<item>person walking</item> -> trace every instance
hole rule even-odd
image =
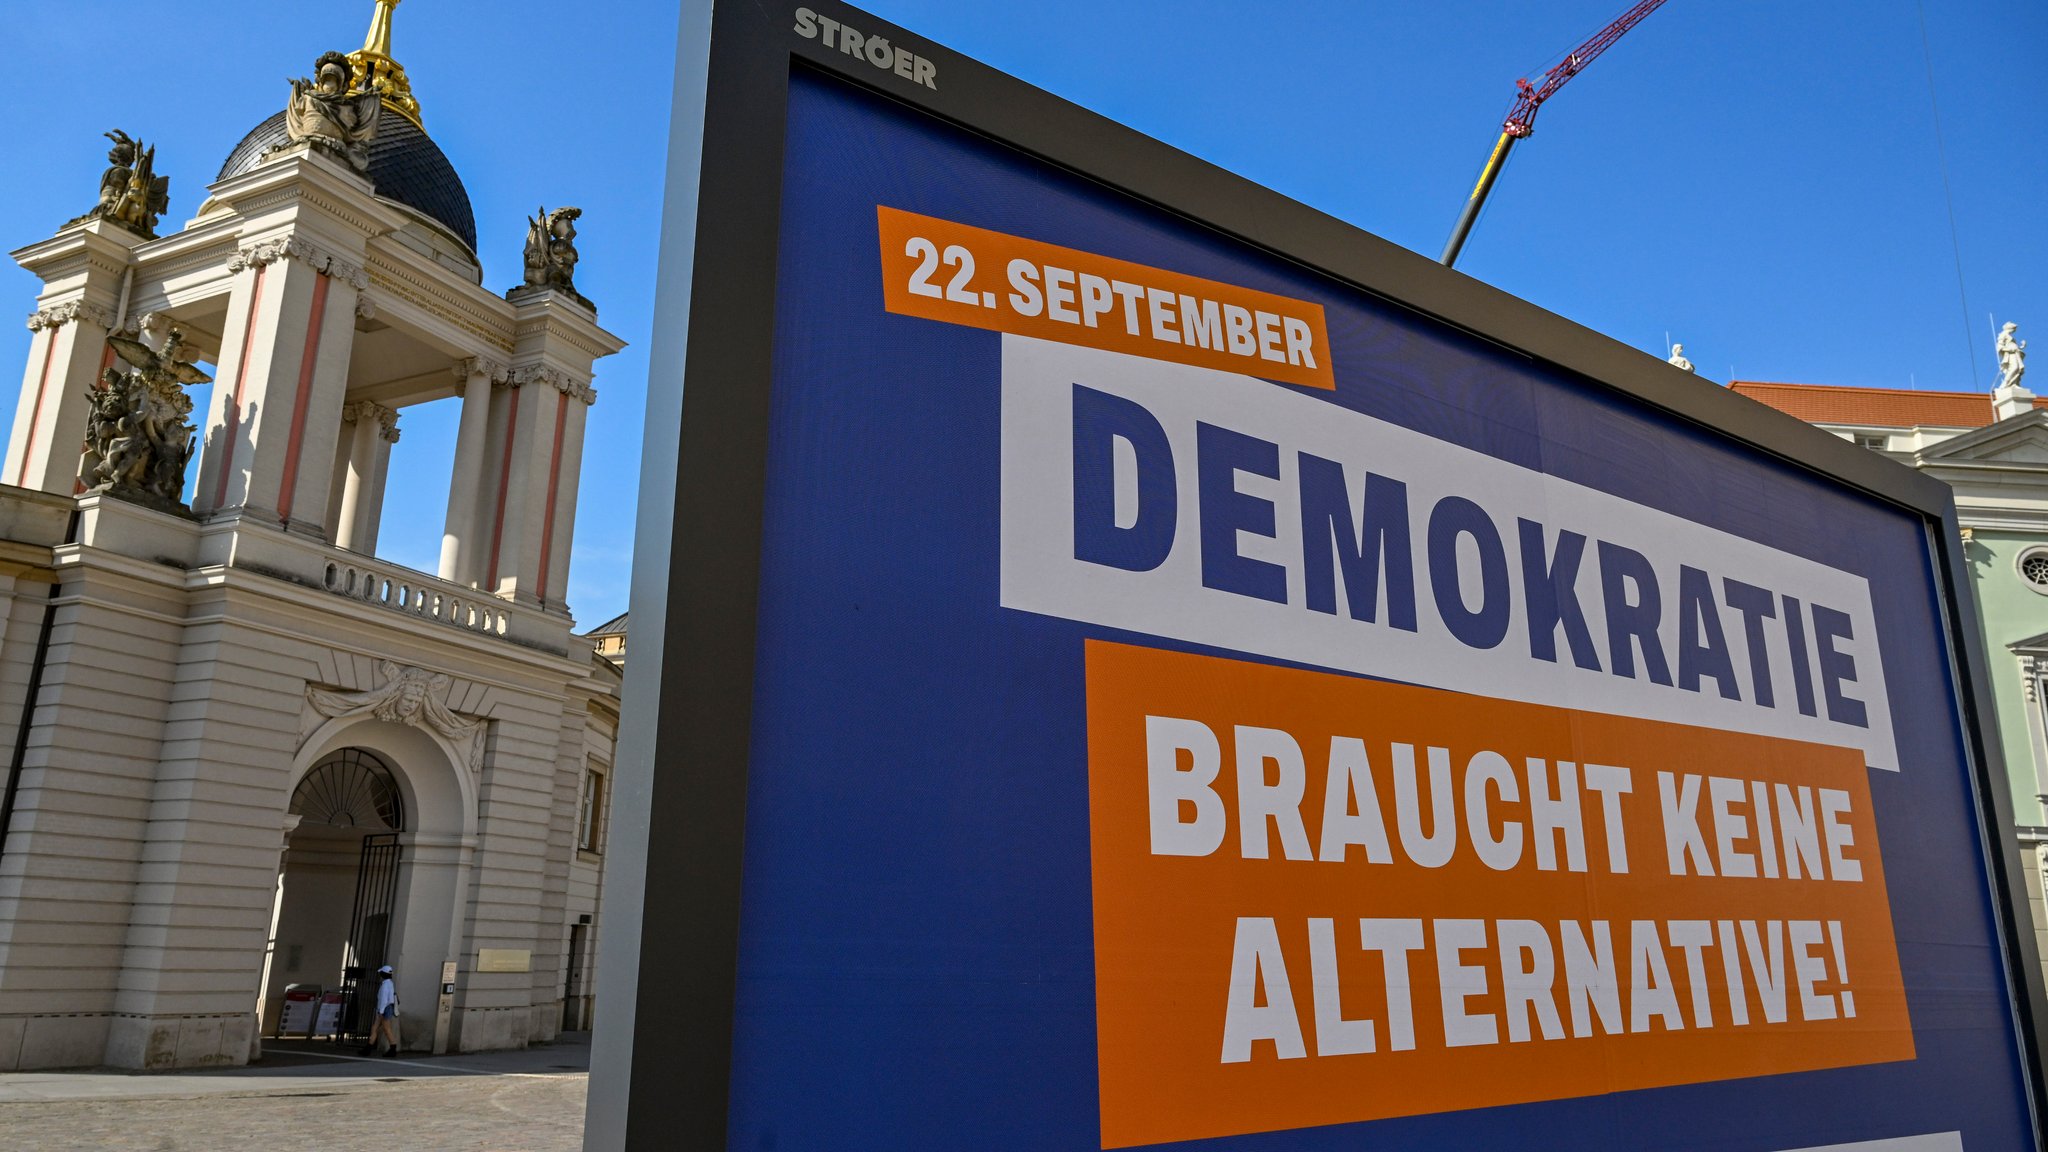
[[[382,1053],[387,1057],[396,1057],[398,1050],[399,1039],[397,1021],[398,1003],[393,968],[388,964],[378,969],[380,979],[376,993],[375,1012],[369,1045],[365,1050],[365,1055],[375,1055],[381,1040],[388,1040],[389,1048]]]

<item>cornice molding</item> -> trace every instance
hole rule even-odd
[[[195,250],[180,251],[157,258],[146,259],[138,263],[138,279],[160,283],[193,271],[208,268],[218,268],[232,261],[237,254],[237,247],[230,238],[222,242],[209,244]]]
[[[301,204],[343,223],[365,236],[375,236],[397,225],[398,219],[389,206],[377,198],[369,180],[347,169],[344,164],[307,150],[274,155],[270,160],[209,186],[207,202],[246,221],[279,210],[289,210]]]
[[[487,347],[509,354],[513,351],[512,327],[502,313],[478,307],[466,293],[481,291],[472,286],[451,288],[448,283],[435,283],[400,265],[382,252],[371,251],[366,264],[370,285],[380,294],[412,306],[468,334]],[[494,302],[496,297],[485,297]]]
[[[12,258],[27,270],[46,281],[54,277],[76,274],[80,271],[119,275],[137,262],[134,245],[115,241],[88,225],[66,227],[43,241],[23,247],[11,253]],[[134,237],[123,229],[118,229],[124,237]]]
[[[564,310],[557,309],[537,316],[522,317],[515,329],[516,336],[521,338],[537,336],[549,342],[565,345],[590,357],[593,361],[613,355],[624,347],[624,343],[588,319],[569,317]]]

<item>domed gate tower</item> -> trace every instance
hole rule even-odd
[[[593,363],[623,347],[575,288],[574,208],[507,223],[491,240],[525,245],[525,282],[502,294],[483,286],[471,203],[392,53],[393,0],[378,0],[363,49],[325,55],[230,155],[185,227],[158,235],[168,193],[151,146],[118,132],[92,209],[14,257],[43,280],[14,428],[0,470],[0,749],[10,753],[0,803],[0,1070],[101,1064],[154,1068],[244,1063],[277,1028],[286,984],[346,990],[372,955],[398,969],[407,1050],[514,1048],[588,1019],[602,832],[619,672],[575,635],[565,596]],[[455,457],[436,572],[413,571],[376,555],[390,453],[408,406],[460,396]],[[335,790],[345,784],[383,799],[366,809]]]

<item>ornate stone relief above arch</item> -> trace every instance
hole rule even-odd
[[[463,717],[450,710],[443,699],[452,680],[450,676],[385,660],[378,665],[385,682],[380,688],[357,692],[335,691],[308,684],[306,691],[307,702],[318,714],[331,719],[364,717],[426,729],[439,734],[455,746],[468,748],[468,766],[473,773],[482,771],[485,722],[482,718]]]

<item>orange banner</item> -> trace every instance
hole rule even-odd
[[[886,305],[889,312],[1243,374],[1296,385],[1334,390],[1324,315],[1320,305],[880,206],[877,211]]]
[[[1914,1058],[1863,756],[1855,750],[1506,701],[1352,677],[1091,641],[1086,652],[1102,1146],[1108,1149]]]

